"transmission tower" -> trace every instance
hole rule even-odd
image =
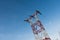
[[[51,40],[48,34],[46,31],[40,20],[38,19],[38,14],[43,15],[37,9],[36,12],[33,14],[28,18],[26,20],[23,20],[27,22],[30,23],[32,30],[35,37],[35,40]],[[32,20],[33,18],[34,20]],[[35,21],[34,20],[35,20]]]

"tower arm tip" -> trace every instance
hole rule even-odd
[[[39,11],[37,10],[36,9],[36,14],[40,13],[38,14],[42,15],[43,14]]]

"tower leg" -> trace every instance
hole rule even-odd
[[[35,34],[34,37],[35,35],[35,40],[43,40],[42,37],[38,36],[40,35]]]

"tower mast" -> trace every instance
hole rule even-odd
[[[23,20],[25,21],[29,23],[30,23],[33,33],[35,37],[35,40],[51,40],[49,36],[41,22],[38,18],[38,14],[42,15],[40,11],[36,10],[37,11],[28,18],[29,19]],[[35,22],[33,24],[33,20],[31,19],[35,19]]]

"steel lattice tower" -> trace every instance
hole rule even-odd
[[[35,40],[51,40],[49,36],[41,22],[38,18],[38,14],[42,15],[41,12],[40,13],[37,9],[36,12],[29,17],[28,19],[24,20],[25,21],[29,23],[30,23],[33,33],[35,37]],[[33,24],[33,20],[31,19],[35,19],[35,22]]]

